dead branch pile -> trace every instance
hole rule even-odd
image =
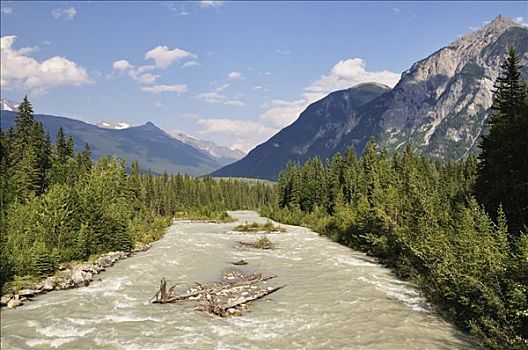
[[[167,281],[164,277],[160,283],[160,288],[151,301],[153,303],[172,303],[185,300],[197,300],[197,310],[206,312],[223,317],[230,316],[239,316],[242,312],[248,308],[248,303],[259,299],[284,287],[284,286],[275,287],[267,286],[267,281],[277,276],[266,276],[258,272],[245,273],[239,270],[233,269],[227,269],[219,281],[211,283],[195,283],[194,287],[190,288],[180,295],[174,291],[175,285],[171,287],[167,290]]]

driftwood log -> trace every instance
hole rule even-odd
[[[247,309],[248,303],[262,298],[283,288],[284,286],[275,287],[267,286],[267,281],[276,277],[275,275],[266,276],[258,272],[254,272],[245,274],[239,270],[229,269],[224,272],[222,277],[219,281],[212,283],[195,283],[194,287],[190,288],[181,294],[176,294],[174,290],[176,285],[172,286],[167,292],[167,281],[164,277],[160,283],[160,287],[157,293],[151,300],[152,303],[158,303],[163,304],[186,300],[197,300],[197,310],[203,311],[223,317],[241,315],[242,311]]]
[[[242,260],[237,261],[233,262],[231,262],[232,265],[236,265],[238,266],[243,265],[247,265],[248,263],[248,262],[242,259]]]

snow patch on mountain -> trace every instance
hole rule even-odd
[[[224,146],[220,146],[211,141],[207,141],[198,139],[194,137],[184,134],[177,130],[175,130],[169,133],[171,136],[182,142],[190,145],[206,153],[207,154],[216,158],[226,158],[236,160],[243,158],[246,154],[241,151],[237,149],[232,149]]]
[[[119,130],[126,129],[132,127],[132,125],[128,123],[124,122],[112,122],[104,120],[97,123],[98,128],[99,127],[109,129],[114,129]]]

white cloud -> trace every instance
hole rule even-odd
[[[265,104],[263,107],[268,109],[260,115],[259,119],[264,123],[277,129],[281,129],[295,121],[301,112],[305,109],[308,104],[307,99],[301,99],[290,101],[280,100],[272,100]]]
[[[1,13],[4,14],[12,14],[13,12],[12,8],[10,7],[1,7],[0,10]]]
[[[216,91],[220,92],[225,90],[231,86],[231,84],[229,83],[223,83],[215,80],[211,82],[211,85],[215,90]]]
[[[36,50],[33,48],[24,48],[17,50],[12,47],[17,36],[3,36],[0,43],[1,51],[1,84],[2,88],[18,90],[30,90],[36,93],[44,93],[50,88],[61,86],[78,86],[91,83],[86,69],[78,64],[63,57],[55,56],[40,62],[27,55]]]
[[[199,62],[195,61],[187,61],[189,62],[185,62],[182,66],[182,68],[189,68],[194,67],[201,66],[201,64]]]
[[[396,8],[392,8],[392,11],[396,13],[399,13],[400,11],[400,9],[395,7]]]
[[[242,77],[242,73],[241,73],[237,71],[233,71],[228,74],[228,77],[230,80],[239,79]]]
[[[275,134],[277,130],[256,122],[243,120],[224,119],[220,118],[216,119],[198,119],[198,124],[203,126],[204,130],[199,131],[200,134],[212,135],[211,134],[228,137],[231,142],[230,148],[238,149],[247,152],[253,148],[255,144],[259,143]]]
[[[118,60],[113,63],[113,68],[117,70],[123,71],[133,67],[127,60]]]
[[[275,51],[277,54],[284,55],[290,55],[291,53],[291,51],[281,50],[277,50]]]
[[[528,23],[524,22],[525,18],[521,16],[517,17],[515,17],[514,20],[515,21],[520,24],[524,26],[528,26]]]
[[[178,61],[184,58],[196,58],[197,56],[190,52],[177,48],[170,50],[167,46],[163,45],[164,46],[159,46],[149,51],[145,55],[145,59],[153,59],[157,68],[165,68],[171,65],[173,62]]]
[[[152,71],[156,67],[153,65],[144,65],[137,67],[131,64],[126,60],[118,60],[113,63],[113,68],[117,71],[125,73],[134,80],[138,81],[142,84],[152,84],[161,76],[145,72]]]
[[[305,91],[304,96],[310,103],[325,96],[329,93],[336,90],[349,88],[360,83],[369,82],[375,82],[384,84],[392,87],[400,80],[400,74],[389,71],[367,71],[365,62],[360,58],[356,57],[340,61],[332,67],[331,71],[327,74],[323,75],[316,81],[304,89]]]
[[[261,90],[264,88],[261,86],[253,86],[252,89],[255,90]]]
[[[230,101],[226,101],[225,100],[224,105],[235,106],[245,106],[245,103],[241,101],[237,100],[228,100]]]
[[[139,75],[136,80],[142,84],[151,84],[155,82],[160,76],[158,75],[154,75],[150,73],[144,73],[146,74]]]
[[[146,86],[141,88],[143,91],[148,92],[154,94],[156,94],[164,92],[170,92],[183,93],[187,91],[187,85],[183,84],[177,84],[173,85],[162,85]]]
[[[205,92],[197,95],[197,98],[205,101],[209,103],[219,103],[225,100],[225,96],[216,92]]]
[[[58,8],[53,10],[52,12],[52,16],[57,20],[62,19],[67,20],[71,20],[76,16],[77,12],[75,8],[74,7],[70,7],[68,8],[62,8],[64,9]]]
[[[188,16],[189,14],[189,12],[185,9],[184,5],[180,3],[178,5],[180,6],[176,6],[177,4],[173,2],[162,2],[161,5],[165,7],[169,10],[176,13],[178,15],[184,16]]]
[[[271,72],[267,72],[269,71],[265,72],[264,71],[264,75],[269,76],[271,75]]]
[[[209,7],[217,8],[223,5],[224,1],[220,1],[204,0],[200,0],[199,3],[200,7],[205,8],[211,8]]]

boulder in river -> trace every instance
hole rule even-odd
[[[54,277],[49,277],[44,280],[42,290],[47,292],[48,291],[52,291],[55,287],[56,282]]]
[[[58,284],[56,287],[56,289],[61,290],[71,289],[71,288],[75,287],[75,284],[71,278],[67,278],[59,280]]]
[[[18,291],[18,295],[19,295],[22,297],[32,297],[41,293],[41,291],[36,289],[35,290],[31,289],[23,289]]]
[[[6,306],[11,299],[13,298],[13,294],[9,293],[10,294],[3,295],[0,299],[0,305],[2,306]]]
[[[97,260],[97,264],[103,268],[106,268],[112,266],[114,262],[113,262],[111,257],[109,256],[103,256]]]
[[[76,269],[73,273],[71,279],[73,281],[74,285],[78,287],[87,285],[87,281],[85,279],[85,272],[79,269]]]
[[[24,304],[23,303],[19,298],[14,298],[8,301],[7,306],[9,308],[15,308]]]

